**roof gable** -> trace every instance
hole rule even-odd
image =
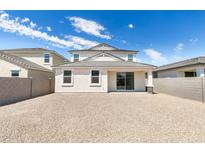
[[[87,58],[82,61],[123,61],[125,60],[121,58],[110,53],[102,52],[100,53],[99,53],[93,56]]]
[[[118,48],[117,48],[105,43],[102,43],[100,44],[88,49],[89,50],[118,50]]]

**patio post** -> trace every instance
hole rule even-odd
[[[198,67],[196,70],[197,77],[203,77],[205,73],[203,72],[205,72],[203,67]]]
[[[152,72],[150,69],[147,73],[147,83],[146,88],[147,86],[147,92],[152,94],[153,92],[153,86],[154,88],[153,83],[153,77]]]

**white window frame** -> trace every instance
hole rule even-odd
[[[73,70],[71,69],[64,69],[62,75],[62,85],[65,86],[73,86],[73,78],[74,74],[73,76]],[[64,71],[71,71],[71,77],[70,75],[71,79],[71,83],[64,83]]]
[[[129,61],[133,61],[134,59],[134,55],[132,54],[128,54],[127,57],[128,62]],[[129,59],[129,55],[132,55],[132,59]]]
[[[50,64],[51,62],[51,57],[50,53],[44,53],[44,64]],[[45,55],[49,55],[49,62],[45,62],[45,58],[46,60]]]
[[[102,79],[101,70],[99,69],[90,69],[90,77],[89,78],[90,82],[90,86],[101,86],[101,77]],[[92,71],[99,71],[99,83],[92,83]]]
[[[20,71],[18,70],[11,70],[11,77],[19,77],[20,75]],[[18,72],[18,76],[12,76],[12,72],[15,72],[13,71]]]
[[[76,60],[76,61],[80,61],[80,54],[73,54],[73,61],[75,62],[75,55],[78,55],[78,60]]]

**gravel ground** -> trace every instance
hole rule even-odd
[[[119,93],[101,94],[97,93],[93,94],[82,93],[84,94],[68,93],[57,93],[36,98],[6,106],[0,107],[0,142],[205,142],[205,104],[195,101],[162,94],[151,95],[146,93]]]

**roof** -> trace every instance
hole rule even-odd
[[[16,49],[6,49],[0,50],[0,52],[3,51],[4,53],[8,53],[11,54],[9,53],[14,54],[20,54],[27,53],[25,54],[32,53],[40,53],[47,52],[52,53],[58,56],[59,57],[60,57],[65,60],[66,60],[66,58],[59,54],[55,51],[42,48],[20,48]]]
[[[205,57],[198,57],[190,59],[177,62],[161,66],[155,69],[154,71],[160,71],[170,69],[182,67],[187,66],[199,64],[205,64]]]
[[[27,69],[31,69],[43,71],[49,72],[53,72],[52,71],[37,64],[22,58],[14,55],[9,54],[2,52],[0,52],[0,59],[4,60],[19,66],[24,68]]]
[[[74,62],[66,63],[62,65],[53,66],[55,67],[53,68],[60,67],[112,67],[114,68],[119,67],[136,68],[136,67],[139,68],[151,68],[155,67],[155,66],[147,64],[135,62],[121,61],[77,61],[79,62]]]
[[[117,48],[105,43],[100,43],[102,44],[99,44],[93,47],[87,49],[77,50],[72,50],[68,51],[72,53],[73,52],[85,51],[89,52],[87,51],[92,52],[97,52],[106,51],[110,51],[125,52],[135,52],[133,53],[139,52],[134,50],[129,50],[121,49]]]

